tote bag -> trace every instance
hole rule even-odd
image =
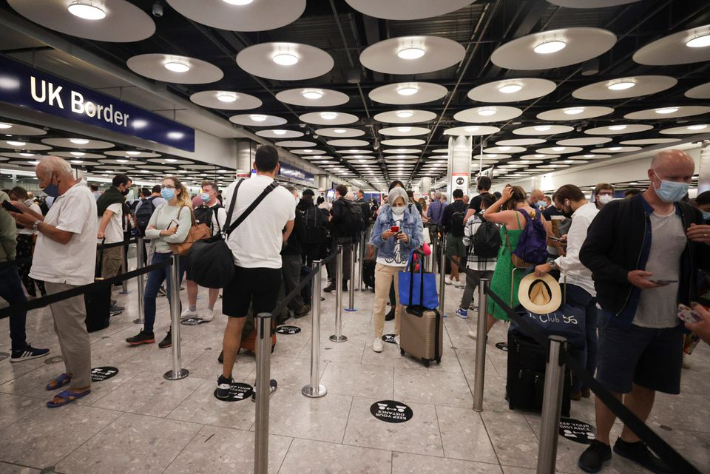
[[[415,273],[413,262],[416,250],[413,250],[407,266],[404,272],[399,272],[399,294],[400,304],[407,306],[417,306],[432,310],[437,308],[439,304],[436,280],[436,275],[432,273],[425,273],[423,270],[423,265],[420,265],[419,271]]]

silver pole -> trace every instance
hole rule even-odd
[[[121,269],[121,273],[123,274],[127,273],[127,253],[130,246],[124,246],[126,247],[121,247],[122,255]],[[128,285],[127,280],[123,280],[121,284],[122,288],[119,294],[129,294]]]
[[[189,375],[189,371],[181,367],[181,351],[180,328],[180,299],[179,295],[180,285],[179,280],[180,274],[179,255],[172,254],[172,259],[170,289],[171,332],[172,342],[172,355],[173,369],[164,373],[164,378],[168,380],[179,380],[185,378]]]
[[[358,267],[358,291],[361,292],[363,291],[363,269],[365,254],[367,227],[362,233],[358,250],[359,251],[358,260],[359,258]]]
[[[439,294],[440,306],[439,311],[442,317],[445,317],[445,274],[446,264],[445,257],[445,247],[442,242],[442,244],[440,247],[440,255],[441,259],[439,271]]]
[[[255,319],[257,327],[256,354],[256,403],[255,428],[254,474],[268,474],[268,452],[269,418],[270,378],[271,334],[272,315],[268,313],[259,313]]]
[[[348,289],[348,296],[349,300],[348,302],[348,306],[345,310],[349,312],[357,311],[354,305],[355,278],[355,272],[356,264],[355,259],[356,247],[354,243],[351,247],[350,258],[350,283]]]
[[[321,278],[322,265],[320,259],[312,263],[312,273],[315,275],[312,281],[312,304],[311,308],[312,324],[311,369],[310,384],[303,387],[302,392],[303,395],[310,398],[318,398],[326,395],[327,390],[325,386],[319,384],[320,371],[319,367],[320,347],[320,328],[321,306],[321,287],[322,283]]]
[[[486,349],[487,309],[487,296],[485,291],[489,284],[489,280],[481,278],[478,288],[479,292],[476,350],[476,362],[474,384],[474,398],[473,407],[475,411],[479,412],[483,411],[484,382]]]
[[[541,426],[537,468],[537,474],[555,474],[559,422],[563,393],[563,385],[565,377],[565,365],[564,356],[566,352],[566,338],[559,336],[549,336],[549,347],[545,378],[543,402],[541,418],[542,422]]]
[[[431,263],[431,267],[430,272],[436,274],[437,272],[437,258],[439,245],[438,240],[438,231],[434,231],[432,236],[432,230],[430,227],[430,237],[432,242]],[[438,229],[438,226],[435,227]]]
[[[138,298],[138,318],[134,320],[134,324],[144,324],[144,273],[137,276]],[[144,259],[144,252],[145,250],[143,237],[138,236],[137,239],[137,269],[143,268],[147,265]]]
[[[336,295],[335,334],[330,336],[330,340],[338,343],[347,341],[347,337],[342,334],[342,290],[343,268],[343,245],[337,245],[336,270]]]

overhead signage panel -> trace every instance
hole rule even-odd
[[[0,55],[0,101],[106,129],[115,132],[148,140],[190,152],[195,151],[195,130],[161,116],[42,71]]]
[[[285,177],[294,179],[305,183],[312,184],[314,181],[314,175],[306,172],[300,169],[290,165],[284,163],[280,163],[280,168],[279,175]]]

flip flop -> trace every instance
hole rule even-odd
[[[61,375],[51,380],[46,386],[46,390],[51,391],[56,390],[67,385],[71,382],[71,377],[66,374],[61,374]],[[54,382],[56,385],[54,386],[50,385]]]
[[[65,390],[56,395],[55,394],[55,398],[59,398],[65,401],[59,403],[55,403],[52,401],[48,401],[46,405],[50,408],[55,408],[63,406],[82,398],[91,393],[91,389],[81,393]]]

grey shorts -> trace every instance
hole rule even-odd
[[[463,237],[455,236],[449,233],[446,238],[446,255],[450,257],[458,256],[464,259],[466,255],[466,248],[463,242]]]
[[[649,389],[671,394],[680,394],[683,345],[683,330],[681,325],[674,328],[660,329],[645,328],[633,325],[628,329],[606,326],[601,331],[597,360],[598,365],[597,380],[609,390],[620,393],[628,393],[632,391],[632,382]]]

